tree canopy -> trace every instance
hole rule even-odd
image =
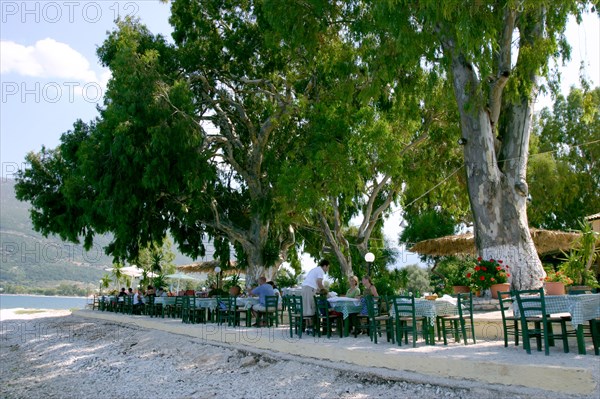
[[[511,264],[523,265],[513,273],[519,286],[533,286],[543,272],[529,236],[526,209],[529,188],[526,182],[532,104],[540,76],[550,77],[549,60],[569,54],[563,34],[568,16],[582,13],[587,1],[514,1],[475,2],[470,8],[456,2],[371,1],[183,0],[171,2],[174,44],[150,32],[138,20],[120,20],[98,51],[101,62],[113,73],[97,120],[76,122],[57,148],[27,155],[31,168],[21,173],[16,189],[18,199],[31,201],[33,226],[45,234],[58,233],[63,239],[75,241],[82,236],[89,247],[95,234],[111,232],[115,237],[106,250],[118,259],[135,259],[141,248],[160,244],[169,230],[181,251],[193,257],[205,256],[204,240],[214,239],[217,257],[227,263],[232,245],[252,280],[265,273],[272,279],[278,266],[302,245],[315,257],[322,256],[324,245],[334,253],[344,275],[353,274],[352,262],[374,246],[386,253],[381,240],[382,222],[392,202],[404,207],[407,220],[417,223],[436,212],[457,223],[473,221],[479,252],[486,257],[508,256]],[[539,140],[540,151],[554,146],[559,138],[584,135],[575,117],[565,132],[547,115]],[[582,176],[587,166],[579,150],[567,154],[559,161]],[[349,225],[355,217],[361,218],[358,228]],[[588,190],[598,179],[585,183]],[[424,235],[413,230],[411,238]]]

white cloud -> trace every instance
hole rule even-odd
[[[2,56],[0,60],[0,70],[1,74],[10,73],[16,73],[20,75],[32,77],[71,79],[86,82],[99,82],[96,74],[90,67],[89,61],[81,54],[68,45],[49,38],[37,41],[33,46],[26,46],[10,41],[0,41],[0,52]]]

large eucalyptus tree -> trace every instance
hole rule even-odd
[[[549,60],[562,56],[568,58],[570,48],[563,35],[569,15],[578,16],[590,2],[575,0],[550,1],[536,0],[508,0],[465,2],[352,0],[333,2],[316,0],[310,2],[294,1],[286,5],[286,13],[277,12],[278,17],[295,28],[290,30],[296,36],[321,39],[327,25],[334,23],[341,35],[348,35],[353,46],[374,49],[360,61],[372,68],[376,67],[383,76],[382,81],[392,81],[398,71],[409,72],[421,68],[451,82],[460,120],[466,177],[478,252],[484,258],[500,258],[512,266],[512,288],[535,288],[540,286],[544,273],[529,232],[526,209],[528,190],[526,175],[533,106],[541,76],[549,77]]]
[[[112,76],[98,120],[88,124],[77,122],[73,131],[65,133],[58,149],[29,155],[31,166],[20,178],[17,187],[19,199],[32,201],[34,226],[46,233],[59,233],[65,239],[76,240],[82,235],[89,245],[95,233],[113,232],[115,238],[107,250],[117,257],[134,259],[140,248],[152,242],[160,243],[169,229],[182,252],[195,256],[204,255],[204,236],[223,237],[243,249],[249,282],[266,273],[270,277],[285,258],[288,249],[295,242],[292,226],[277,224],[275,198],[280,160],[295,135],[297,100],[314,85],[296,60],[302,58],[291,49],[264,36],[270,27],[262,17],[261,2],[247,1],[226,2],[215,0],[178,0],[172,2],[173,45],[135,21],[121,21],[98,51],[102,63],[111,70]]]
[[[563,35],[568,16],[580,13],[583,2],[577,1],[502,1],[476,2],[467,8],[456,2],[443,3],[399,1],[391,3],[374,3],[374,14],[379,15],[384,31],[399,33],[403,44],[408,40],[423,48],[423,62],[436,67],[452,81],[459,112],[468,189],[473,218],[476,244],[480,255],[485,258],[502,259],[511,266],[511,284],[514,289],[536,288],[542,285],[543,269],[530,235],[526,210],[528,191],[526,176],[533,106],[539,87],[538,79],[547,73],[550,59],[562,53],[568,56],[568,48]]]

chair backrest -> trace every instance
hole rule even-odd
[[[394,311],[396,317],[410,317],[415,318],[415,300],[414,295],[399,295],[401,296],[396,296],[391,299]]]
[[[503,321],[506,317],[506,312],[512,310],[512,309],[514,305],[513,303],[514,301],[512,297],[512,291],[505,291],[507,292],[497,291],[498,297],[501,314]]]
[[[521,319],[524,320],[528,317],[535,316],[540,316],[545,319],[546,315],[544,291],[542,287],[541,289],[529,290],[518,290],[514,292],[517,302]]]
[[[189,296],[184,296],[182,297],[181,298],[181,302],[182,308],[186,309],[190,308],[191,303],[190,298]]]
[[[266,296],[265,299],[265,311],[268,312],[277,312],[278,302],[279,297],[276,295],[272,295],[274,296]]]
[[[473,295],[471,291],[467,293],[460,293],[456,294],[458,314],[461,319],[466,315],[472,318],[473,314],[473,299],[472,301]]]
[[[224,311],[233,311],[236,309],[236,305],[237,299],[236,297],[217,297],[216,299],[219,310]]]
[[[286,295],[285,298],[287,298],[288,313],[290,318],[294,317],[303,316],[303,309],[302,298],[301,296],[291,295],[292,296]]]
[[[316,309],[316,313],[321,317],[327,317],[329,313],[329,303],[326,295],[317,295],[314,297]]]
[[[380,303],[379,297],[376,297],[369,295],[366,296],[361,298],[361,301],[364,300],[364,304],[363,308],[366,308],[367,314],[369,318],[371,318],[379,316],[380,312],[379,311],[379,301]]]

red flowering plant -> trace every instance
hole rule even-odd
[[[484,260],[478,256],[476,265],[473,270],[465,275],[470,281],[471,287],[481,290],[489,289],[492,285],[497,284],[506,283],[510,277],[508,265],[504,265],[502,260],[493,260],[495,259]]]

